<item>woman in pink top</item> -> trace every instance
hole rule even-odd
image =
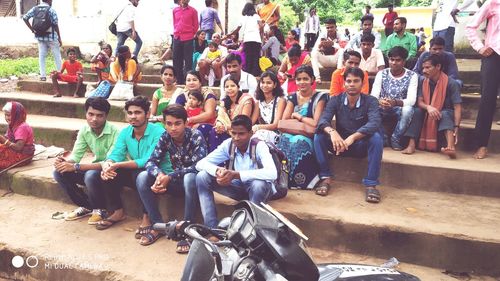
[[[3,108],[4,115],[8,125],[7,132],[5,136],[0,135],[0,170],[4,169],[29,158],[33,157],[34,153],[34,138],[32,129],[26,122],[26,112],[24,107],[19,102],[8,102]],[[27,161],[22,164],[26,164],[30,161]]]

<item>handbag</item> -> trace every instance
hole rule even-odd
[[[110,95],[111,84],[109,81],[105,80],[103,81],[101,81],[101,82],[96,89],[92,90],[86,97],[101,97],[107,99]]]
[[[287,133],[295,135],[301,135],[309,137],[313,137],[316,130],[316,128],[312,126],[306,124],[295,119],[287,119],[285,120],[280,120],[278,123],[278,130],[283,133]]]
[[[132,82],[120,81],[118,81],[115,85],[109,96],[108,100],[126,100],[130,99],[134,97],[134,91],[133,93],[134,85]]]
[[[120,12],[109,26],[108,28],[112,34],[117,35],[117,32],[116,21],[123,11],[124,11],[125,7],[120,11]]]

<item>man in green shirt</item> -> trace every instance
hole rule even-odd
[[[102,191],[100,174],[101,166],[99,162],[105,160],[108,153],[112,148],[118,135],[118,129],[110,123],[106,121],[110,108],[109,102],[103,98],[89,98],[85,103],[87,125],[80,129],[70,157],[67,159],[61,156],[57,157],[54,165],[55,169],[53,174],[54,178],[65,191],[73,202],[79,207],[66,216],[65,220],[75,220],[92,214],[88,221],[89,224],[95,224],[105,216],[104,211],[106,207],[105,197]],[[86,164],[79,163],[88,149],[94,154],[93,162]],[[88,194],[76,185],[78,184],[87,186]]]
[[[102,164],[102,168],[101,177],[109,206],[108,210],[113,212],[110,216],[100,222],[95,226],[99,230],[103,230],[108,228],[115,224],[124,220],[125,216],[120,196],[121,190],[125,185],[134,188],[143,188],[148,184],[147,173],[140,173],[145,170],[145,166],[164,131],[163,127],[148,123],[150,112],[150,103],[146,97],[141,96],[137,96],[128,100],[125,104],[125,111],[129,125],[120,132],[116,141],[114,148]],[[172,166],[170,160],[170,156],[167,152],[160,161],[159,168],[166,174],[173,172]],[[148,219],[147,213],[143,205],[144,214],[143,219],[144,224]]]
[[[404,48],[408,51],[408,56],[406,66],[408,69],[412,69],[416,61],[417,47],[417,41],[416,36],[411,33],[406,32],[407,19],[404,17],[397,17],[394,22],[394,31],[386,40],[383,50],[384,55],[387,56],[389,50],[396,46],[400,46]]]

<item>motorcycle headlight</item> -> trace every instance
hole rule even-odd
[[[234,212],[231,221],[230,225],[227,232],[228,239],[232,241],[235,245],[239,245],[243,242],[248,245],[250,243],[256,238],[256,234],[253,227],[253,223],[246,209],[241,209]]]

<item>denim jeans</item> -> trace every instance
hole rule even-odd
[[[102,181],[100,176],[101,170],[89,170],[82,172],[75,172],[60,173],[56,171],[53,172],[53,177],[65,191],[73,202],[79,207],[83,207],[90,210],[95,209],[106,209],[106,203],[104,191],[101,187]],[[76,184],[86,185],[88,194],[85,193],[83,189],[79,188]]]
[[[49,48],[55,60],[56,70],[60,71],[62,66],[62,62],[59,43],[56,39],[56,41],[40,41],[38,42],[39,52],[39,60],[40,76],[42,77],[46,77],[46,58],[48,54]]]
[[[230,186],[221,186],[217,184],[216,179],[205,171],[200,171],[196,177],[196,182],[200,203],[201,210],[204,220],[205,225],[212,228],[216,227],[218,223],[216,209],[213,192],[214,191],[238,201],[243,200],[249,200],[254,203],[260,205],[261,202],[266,202],[270,196],[272,189],[272,184],[268,182],[260,180],[252,180],[244,183],[239,180],[233,180]]]
[[[185,194],[184,220],[189,221],[193,221],[197,205],[198,196],[196,186],[196,174],[192,173],[185,174],[182,182],[170,182],[167,188],[167,194]],[[152,223],[162,223],[163,221],[158,207],[157,196],[151,189],[151,187],[154,183],[156,179],[146,171],[142,171],[138,176],[137,180],[138,184],[137,188],[142,202]]]
[[[124,32],[117,32],[117,46],[115,50],[115,55],[117,54],[117,50],[121,45],[122,47],[127,39],[127,38],[131,38],[132,34],[132,29],[129,30]],[[135,48],[133,52],[133,57],[138,57],[138,53],[139,53],[143,43],[137,31],[136,32],[136,37],[134,41],[136,45],[135,44]]]
[[[442,37],[445,41],[445,51],[452,52],[453,54],[454,45],[455,27],[448,27],[447,29],[436,31],[433,32],[433,38],[438,37],[436,36]]]
[[[413,106],[405,106],[403,107],[395,107],[387,109],[380,109],[381,116],[383,121],[387,119],[394,118],[394,116],[398,120],[395,128],[391,137],[391,146],[394,148],[402,149],[401,143],[401,139],[408,128],[410,124],[413,114]],[[388,137],[384,130],[384,140]],[[381,127],[383,131],[383,126],[381,126]]]
[[[370,136],[367,136],[360,140],[355,141],[349,148],[348,150],[340,154],[340,156],[348,156],[358,158],[363,158],[368,156],[368,168],[367,175],[363,178],[362,183],[366,186],[375,186],[380,184],[379,179],[383,149],[383,137],[377,132]],[[314,151],[320,168],[319,175],[322,179],[330,177],[334,177],[334,173],[330,168],[330,164],[328,160],[328,150],[332,151],[333,147],[330,136],[324,133],[320,133],[314,135]]]
[[[212,40],[212,36],[214,33],[214,29],[205,29],[207,30],[202,30],[204,31],[206,35],[205,39],[208,41],[211,41]]]

